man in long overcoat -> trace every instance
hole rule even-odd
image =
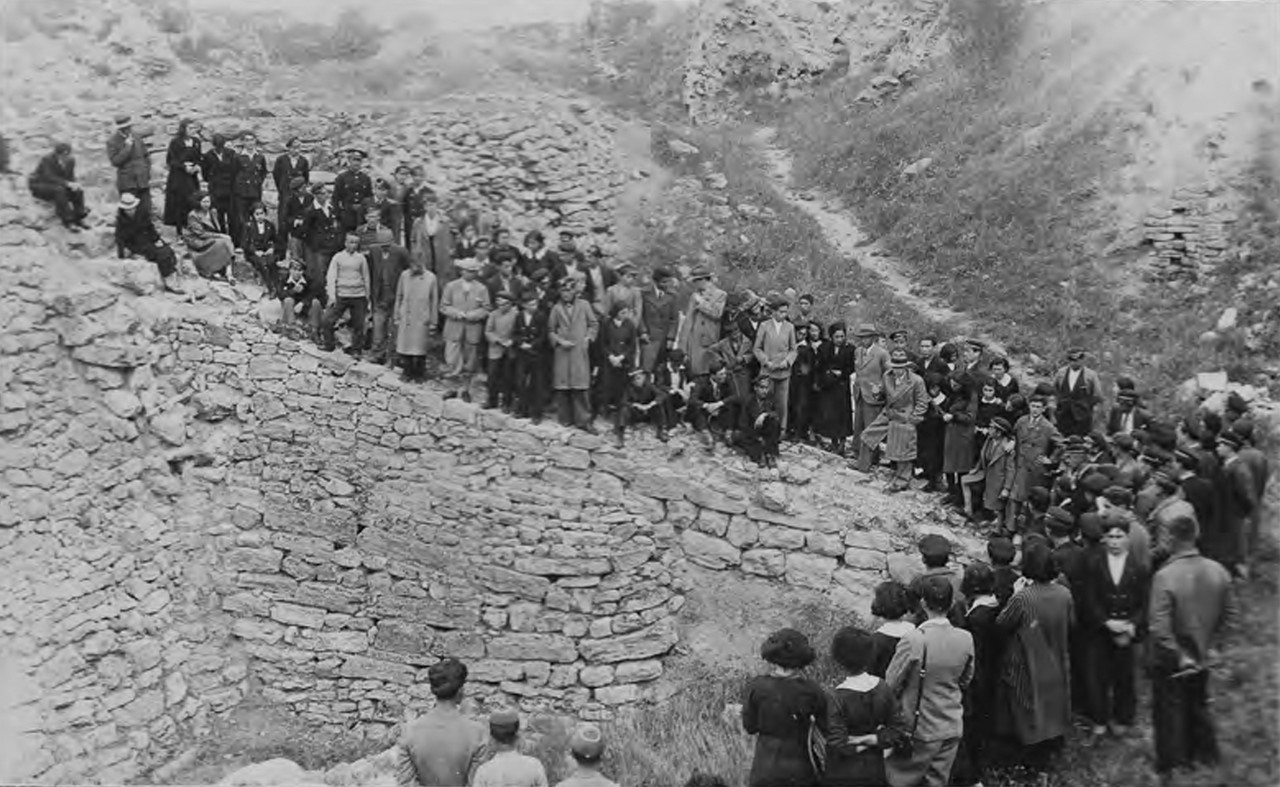
[[[152,205],[150,193],[151,167],[149,150],[144,140],[133,131],[131,118],[127,115],[120,115],[115,118],[115,131],[109,138],[106,145],[106,151],[111,164],[117,169],[116,186],[119,194],[132,193],[140,200],[138,211],[147,216],[152,216]]]
[[[889,353],[878,341],[882,333],[870,324],[862,324],[856,330],[854,336],[859,345],[855,353],[854,371],[856,384],[854,395],[854,412],[852,438],[858,444],[862,431],[877,419],[884,404],[883,378],[889,364]]]
[[[236,153],[226,147],[226,139],[224,135],[215,133],[212,138],[212,147],[204,153],[201,167],[203,180],[207,185],[215,220],[222,231],[230,232],[230,218]]]
[[[885,404],[877,418],[863,430],[859,444],[858,469],[866,472],[870,470],[874,452],[881,442],[887,441],[885,458],[893,464],[893,477],[888,487],[889,492],[908,489],[917,452],[917,426],[923,419],[928,407],[928,396],[923,380],[912,371],[913,361],[904,349],[895,349],[890,356],[889,370],[884,377]]]
[[[589,346],[596,338],[599,325],[593,307],[579,296],[578,278],[572,276],[560,281],[560,301],[551,308],[548,324],[548,337],[553,350],[552,386],[555,393],[560,420],[563,425],[576,425],[588,432],[595,432],[590,422],[590,412],[587,393],[591,383]]]
[[[694,269],[690,277],[696,290],[691,296],[684,319],[680,326],[677,346],[685,353],[690,377],[696,378],[709,373],[709,361],[713,356],[709,349],[720,339],[721,323],[727,297],[727,293],[713,284],[711,270],[703,265]]]
[[[1033,396],[1028,403],[1029,413],[1020,418],[1014,426],[1015,448],[1013,475],[1009,487],[1009,505],[1007,509],[1007,528],[1011,531],[1015,530],[1017,519],[1032,487],[1044,486],[1047,467],[1052,463],[1055,446],[1062,438],[1055,425],[1045,417],[1046,401],[1042,396]]]

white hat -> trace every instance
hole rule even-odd
[[[130,192],[126,192],[121,195],[119,207],[126,210],[130,210],[136,208],[140,203],[139,197]]]

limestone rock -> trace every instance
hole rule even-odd
[[[779,513],[785,513],[789,506],[789,496],[785,485],[777,482],[771,482],[760,485],[756,492],[754,503],[766,510]]]
[[[109,410],[118,418],[131,419],[140,413],[142,409],[142,403],[138,397],[130,391],[122,389],[114,389],[104,393],[103,400]]]
[[[692,562],[714,569],[722,569],[741,564],[741,555],[739,550],[727,542],[693,530],[685,530],[681,536],[681,542],[687,558]]]
[[[174,408],[150,419],[150,429],[162,440],[170,445],[179,446],[186,442],[187,435],[185,410],[180,408]]]
[[[302,767],[290,760],[279,758],[243,767],[223,778],[218,784],[222,787],[273,787],[277,785],[294,784],[308,781],[310,775]]]
[[[608,664],[652,658],[666,654],[678,642],[678,636],[674,622],[669,617],[646,628],[623,635],[601,639],[586,639],[579,642],[579,649],[586,662],[597,664]]]
[[[196,418],[206,421],[214,422],[223,420],[236,414],[237,408],[246,399],[239,392],[227,385],[215,385],[207,389],[196,393],[192,400],[196,410]]]

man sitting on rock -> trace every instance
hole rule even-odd
[[[487,751],[485,733],[480,724],[468,718],[460,709],[467,673],[466,665],[454,658],[446,658],[428,668],[427,677],[436,704],[433,709],[405,727],[397,749],[398,764],[397,783],[403,787],[414,785],[463,787],[468,784]]]
[[[70,143],[58,142],[52,153],[43,157],[28,180],[29,189],[35,198],[53,203],[57,214],[64,226],[74,232],[88,227],[83,222],[89,211],[85,208],[83,187],[75,180],[75,161]]]
[[[139,256],[157,265],[166,290],[179,294],[183,292],[175,281],[176,259],[174,252],[160,237],[148,213],[143,210],[139,198],[131,192],[125,192],[121,197],[115,223],[115,238],[119,257],[123,259],[133,256]]]
[[[766,375],[761,375],[754,381],[752,393],[738,406],[739,420],[733,443],[745,451],[750,459],[763,467],[776,467],[781,431],[781,423],[776,413],[772,395],[774,382]]]
[[[688,418],[696,432],[703,436],[706,449],[711,450],[716,439],[724,440],[735,422],[735,415],[731,384],[727,367],[717,358],[710,362],[710,374],[701,378],[694,385],[687,409]]]
[[[616,418],[615,432],[618,448],[624,447],[626,429],[633,424],[640,422],[652,423],[656,429],[658,439],[663,442],[667,441],[668,415],[664,400],[665,396],[649,379],[648,372],[642,368],[635,368],[630,371],[630,384],[626,386],[622,394]]]

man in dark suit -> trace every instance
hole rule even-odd
[[[212,211],[215,221],[223,232],[230,232],[230,219],[235,167],[235,154],[226,147],[226,137],[221,134],[214,134],[211,147],[204,155],[201,167],[203,180],[206,184],[212,205]]]
[[[1135,431],[1148,429],[1153,419],[1150,413],[1141,406],[1138,394],[1131,390],[1120,390],[1116,396],[1116,404],[1110,411],[1107,422],[1107,435],[1125,434],[1130,435]]]
[[[56,144],[52,153],[43,157],[27,181],[32,197],[53,203],[57,214],[64,226],[73,231],[88,228],[83,224],[88,212],[85,208],[83,189],[75,178],[75,160],[71,153],[71,147],[69,143],[61,142]]]
[[[773,382],[767,375],[762,375],[755,380],[752,393],[736,405],[739,417],[734,443],[745,451],[748,457],[763,467],[775,467],[781,435],[781,423],[776,413],[773,398]]]
[[[283,251],[280,241],[280,237],[276,229],[266,217],[266,208],[260,203],[253,207],[251,219],[246,228],[244,242],[244,250],[246,258],[258,273],[267,292],[274,298],[280,297],[280,282],[277,269],[277,261],[283,259]]]
[[[670,347],[674,344],[679,317],[679,311],[674,292],[679,281],[669,269],[659,267],[652,273],[653,285],[643,290],[641,294],[642,305],[643,335],[647,339],[641,349],[641,367],[652,373],[664,359]]]
[[[338,175],[333,184],[333,201],[340,218],[341,226],[344,231],[354,230],[360,223],[363,216],[363,205],[373,199],[373,184],[369,175],[364,171],[366,156],[362,150],[351,149],[347,155],[348,168]]]
[[[132,193],[139,198],[139,211],[148,216],[152,214],[150,187],[150,153],[142,135],[134,133],[130,116],[120,115],[115,118],[115,131],[107,140],[106,151],[110,162],[117,170],[116,184],[119,194]]]
[[[1072,587],[1073,595],[1079,599],[1079,631],[1083,634],[1089,668],[1076,673],[1086,681],[1087,712],[1093,723],[1093,733],[1099,737],[1109,729],[1118,736],[1134,723],[1136,704],[1135,684],[1137,644],[1145,635],[1150,576],[1130,554],[1129,533],[1124,520],[1118,517],[1102,518],[1104,533],[1104,552],[1088,554],[1079,587]]]
[[[1086,436],[1092,432],[1096,409],[1101,402],[1101,385],[1096,372],[1084,365],[1084,349],[1074,346],[1067,352],[1067,365],[1058,370],[1054,378],[1054,390],[1057,406],[1057,427],[1063,436],[1077,435]]]
[[[1217,453],[1222,460],[1225,485],[1222,491],[1222,520],[1223,530],[1219,544],[1204,543],[1205,554],[1219,561],[1230,570],[1242,576],[1247,575],[1248,550],[1250,546],[1250,535],[1257,530],[1257,521],[1261,514],[1262,502],[1258,495],[1259,483],[1248,463],[1243,460],[1241,453],[1246,446],[1244,439],[1236,432],[1228,430],[1218,437]]]
[[[314,201],[305,218],[302,234],[306,257],[307,301],[318,300],[322,305],[327,301],[326,279],[329,263],[335,253],[343,249],[345,234],[330,198],[330,187],[325,184],[317,184],[314,189]]]
[[[268,171],[265,156],[258,150],[256,136],[251,133],[244,135],[242,151],[235,158],[233,177],[232,202],[230,235],[237,250],[243,247],[245,229],[250,219],[253,206],[261,202],[263,194],[263,187]]]
[[[310,170],[309,161],[300,152],[300,143],[298,137],[291,137],[286,144],[286,152],[275,159],[272,175],[277,193],[278,204],[277,215],[277,224],[282,244],[286,241],[289,230],[288,213],[290,200],[294,191],[295,178],[301,178],[303,183],[309,182]]]

